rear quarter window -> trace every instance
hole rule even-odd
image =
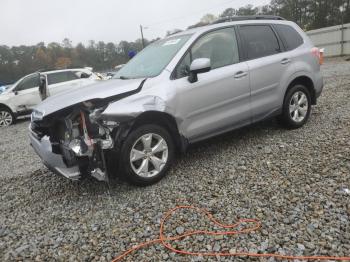
[[[277,29],[276,30],[280,36],[284,41],[286,45],[287,50],[289,50],[289,51],[297,48],[303,44],[304,42],[303,38],[300,35],[292,26],[279,24],[273,26]]]

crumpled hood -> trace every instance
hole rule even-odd
[[[87,86],[71,91],[66,92],[48,98],[39,104],[35,109],[36,110],[42,112],[46,116],[58,111],[80,103],[86,101],[97,99],[104,99],[123,94],[129,92],[137,90],[141,85],[144,79],[132,79],[128,80],[112,79]]]

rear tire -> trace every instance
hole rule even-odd
[[[12,111],[5,107],[0,107],[0,127],[6,127],[15,124],[16,120],[16,118]]]
[[[139,186],[148,186],[156,183],[164,177],[172,164],[174,156],[174,143],[172,138],[168,131],[162,127],[157,125],[144,125],[131,132],[123,144],[120,156],[120,168],[124,178],[131,184]]]
[[[306,124],[309,119],[311,112],[312,105],[311,96],[309,90],[305,86],[298,84],[289,89],[287,93],[284,101],[282,114],[278,118],[280,123],[287,128],[292,129],[296,129],[300,128]]]

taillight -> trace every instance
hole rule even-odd
[[[324,61],[324,49],[320,49],[316,47],[312,48],[311,52],[318,60],[320,65],[323,65]]]

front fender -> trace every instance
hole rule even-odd
[[[167,106],[166,102],[161,98],[157,96],[149,95],[141,97],[129,97],[109,104],[107,108],[103,112],[101,117],[104,119],[114,119],[112,120],[123,122],[137,118],[141,114],[145,112],[152,111],[169,113],[173,113],[173,110]]]
[[[118,151],[120,150],[122,143],[126,138],[130,132],[133,126],[139,117],[143,114],[148,112],[153,113],[157,112],[160,113],[165,113],[169,115],[173,115],[174,110],[167,106],[166,102],[161,98],[157,96],[151,95],[146,95],[141,97],[129,97],[122,100],[111,103],[104,111],[101,115],[101,119],[107,121],[114,121],[119,123],[118,128],[114,129],[115,134],[113,135],[115,140],[115,150]],[[153,119],[156,121],[161,119]]]
[[[12,102],[11,104],[11,97],[7,97],[9,96],[6,94],[4,94],[2,98],[0,100],[0,108],[1,106],[9,109],[14,113],[17,113],[15,112],[17,111],[15,106]]]

